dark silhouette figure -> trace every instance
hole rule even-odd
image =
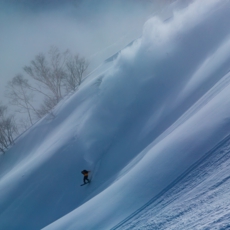
[[[89,183],[90,183],[90,180],[88,179],[88,175],[90,171],[84,170],[81,172],[84,176],[83,180],[84,184]],[[87,181],[87,182],[86,183],[86,181]]]

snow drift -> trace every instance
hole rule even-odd
[[[155,17],[146,22],[142,37],[121,52],[115,61],[105,63],[100,74],[95,73],[88,77],[77,93],[65,99],[55,110],[55,118],[46,117],[21,137],[5,156],[1,156],[0,228],[5,229],[47,229],[110,229],[158,194],[229,134],[230,122],[229,71],[230,29],[227,23],[230,19],[230,3],[226,0],[193,1],[186,9],[177,10],[172,17],[164,22]],[[81,178],[80,171],[85,168],[92,171],[92,184],[80,188]]]

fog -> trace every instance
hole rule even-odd
[[[78,53],[88,59],[91,64],[90,69],[92,70],[107,58],[126,46],[129,42],[141,36],[143,24],[152,14],[161,12],[173,0],[148,0],[144,1],[134,0],[129,0],[125,1],[121,0],[86,0],[82,1],[66,0],[51,1],[17,0],[10,0],[6,1],[2,0],[0,3],[0,32],[1,30],[0,42],[0,102],[7,104],[7,101],[4,95],[6,83],[19,73],[23,73],[23,67],[29,64],[34,57],[41,52],[46,53],[51,46],[56,46],[62,51],[68,49],[73,53]]]

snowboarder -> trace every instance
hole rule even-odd
[[[89,183],[90,183],[90,180],[88,179],[88,175],[90,171],[84,170],[81,172],[84,176],[83,180],[84,184]],[[87,181],[87,182],[86,183],[86,181]]]

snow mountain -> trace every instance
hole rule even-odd
[[[229,221],[230,213],[229,209],[230,121],[230,28],[228,23],[230,19],[230,2],[226,0],[191,1],[186,7],[181,7],[180,1],[173,2],[174,12],[166,21],[154,16],[145,23],[142,36],[112,58],[108,59],[87,77],[77,92],[64,98],[54,110],[55,117],[48,115],[18,138],[15,145],[11,147],[7,153],[0,158],[0,229],[18,229],[29,230],[33,229],[56,230],[159,229],[230,229]],[[82,177],[81,172],[84,169],[90,170],[91,184],[81,187]]]

